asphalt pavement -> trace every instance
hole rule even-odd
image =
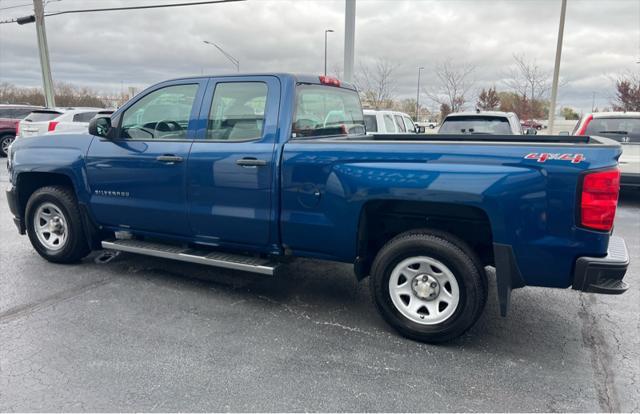
[[[614,233],[625,237],[633,260],[626,279],[633,287],[623,296],[591,295],[569,290],[526,288],[514,291],[509,317],[500,318],[493,282],[486,311],[473,329],[459,340],[435,347],[402,338],[381,320],[370,301],[367,281],[356,282],[351,266],[303,259],[290,264],[278,279],[274,279],[123,253],[107,264],[96,263],[97,252],[76,265],[55,265],[42,260],[32,248],[26,236],[18,236],[4,199],[0,203],[0,411],[530,411],[640,411],[640,191],[623,192]],[[0,167],[0,183],[4,188],[8,181],[5,167]]]

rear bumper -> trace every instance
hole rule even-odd
[[[606,257],[581,257],[576,260],[573,289],[580,290],[586,292],[606,294],[623,294],[630,286],[622,280],[627,270],[630,261],[626,244],[622,238],[611,236],[609,242],[608,251]]]
[[[640,188],[640,173],[632,173],[622,172],[621,175],[620,179],[620,183],[621,187],[635,187]]]
[[[25,234],[26,231],[24,221],[20,215],[20,211],[18,207],[18,198],[16,188],[12,184],[6,191],[6,195],[9,208],[13,216],[13,220],[20,234]]]

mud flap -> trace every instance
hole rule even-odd
[[[511,291],[514,289],[524,287],[525,285],[517,265],[512,247],[506,244],[494,243],[494,252],[496,272],[496,278],[497,290],[501,316],[506,316],[510,303]]]

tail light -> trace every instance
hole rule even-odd
[[[589,173],[583,176],[580,207],[580,221],[582,226],[587,228],[604,231],[610,231],[613,226],[618,199],[620,184],[620,172],[618,168],[608,170]]]
[[[335,86],[339,87],[341,84],[339,80],[338,79],[326,76],[319,76],[320,83],[324,85]]]
[[[580,128],[575,134],[576,135],[585,135],[586,131],[587,128],[589,124],[593,119],[593,115],[591,114],[592,115],[588,115]]]
[[[20,122],[16,123],[16,125],[15,136],[18,137],[19,135],[20,126]]]
[[[55,130],[59,122],[57,121],[50,121],[48,125],[48,132],[51,132]]]

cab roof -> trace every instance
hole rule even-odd
[[[300,74],[286,73],[234,73],[193,76],[179,78],[168,80],[166,82],[189,79],[216,78],[234,78],[241,77],[264,76],[270,76],[282,79],[290,79],[296,83],[313,84],[321,85],[322,84],[320,79],[322,75]],[[345,89],[356,90],[356,87],[352,84],[338,79],[340,82],[340,87]],[[337,78],[331,76],[327,76],[328,78],[337,79]]]

